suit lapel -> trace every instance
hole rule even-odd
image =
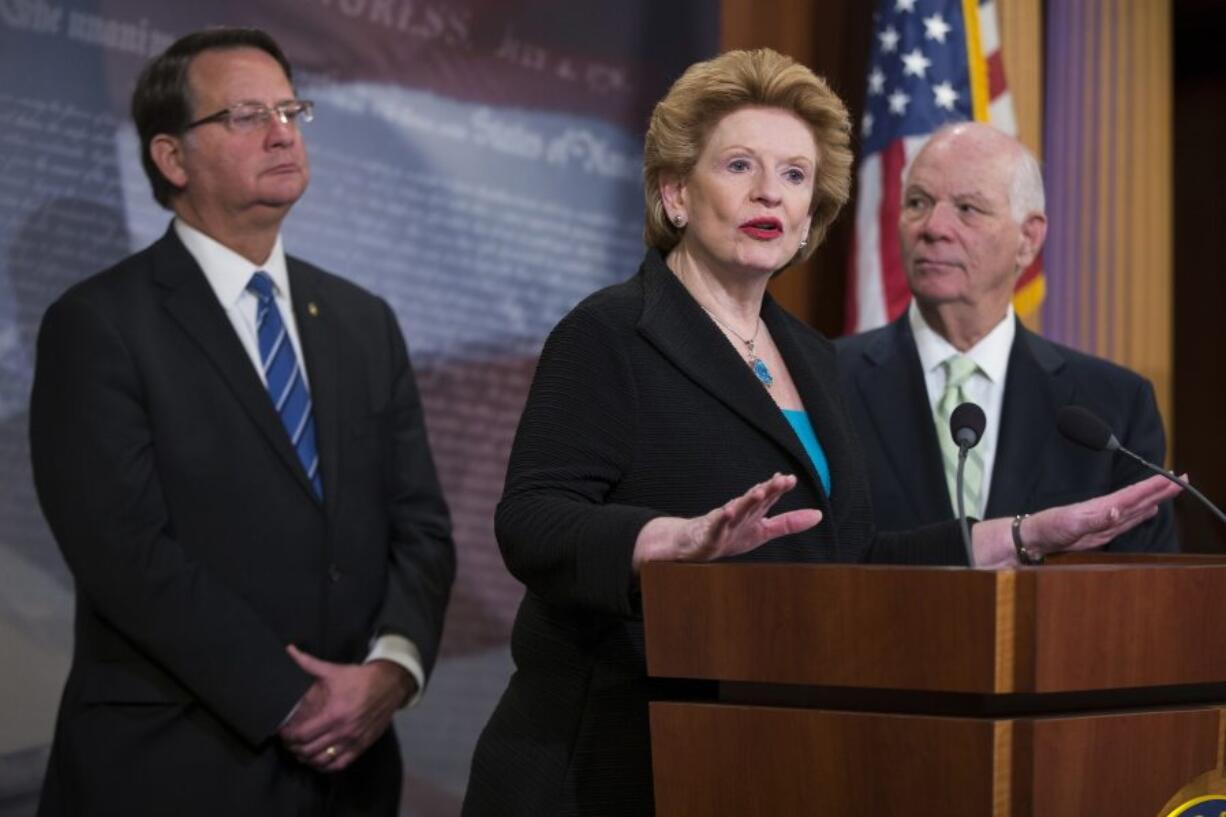
[[[641,273],[644,289],[644,308],[637,329],[651,344],[686,376],[736,413],[749,425],[770,439],[789,454],[797,466],[797,473],[813,482],[817,495],[822,495],[820,483],[812,464],[787,420],[740,355],[667,267],[656,251],[647,254]]]
[[[1057,432],[1049,419],[1055,416],[1057,406],[1071,402],[1071,384],[1061,375],[1065,359],[1054,346],[1028,330],[1018,320],[1016,335],[1010,355],[1000,420],[1000,430],[985,518],[1022,512],[1039,476],[1041,457],[1051,436]]]
[[[154,279],[165,291],[163,305],[171,316],[198,345],[256,426],[304,489],[313,496],[312,489],[265,387],[254,369],[252,362],[198,264],[178,239],[172,228],[153,246]]]
[[[892,323],[876,342],[864,351],[871,366],[862,369],[854,381],[880,441],[882,452],[910,500],[919,518],[937,520],[951,518],[953,513],[922,367],[905,313]]]
[[[288,273],[294,306],[295,320],[303,350],[304,363],[308,376],[315,422],[325,506],[334,511],[341,490],[340,465],[339,375],[338,355],[340,347],[335,317],[330,311],[318,288],[318,276],[310,268],[293,258],[287,258]]]

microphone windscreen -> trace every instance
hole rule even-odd
[[[1070,440],[1092,450],[1101,451],[1109,449],[1113,434],[1109,426],[1092,412],[1080,406],[1065,406],[1059,409],[1057,416],[1057,427],[1061,434]]]
[[[966,402],[957,406],[952,413],[950,419],[950,433],[955,442],[966,447],[974,447],[979,441],[986,426],[986,417],[983,411],[976,403]]]

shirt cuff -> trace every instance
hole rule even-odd
[[[278,726],[278,733],[288,723],[290,722],[302,704],[302,698],[300,698],[294,705],[287,715],[283,719]],[[303,696],[304,698],[306,693],[305,692]]]
[[[373,639],[371,650],[363,663],[369,663],[376,660],[384,660],[392,662],[405,669],[416,682],[416,692],[410,699],[401,704],[401,708],[409,708],[417,704],[424,692],[425,679],[419,650],[413,642],[404,636],[393,634],[385,634]]]

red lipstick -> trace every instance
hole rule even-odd
[[[773,217],[765,216],[748,220],[739,226],[740,231],[755,239],[764,241],[779,238],[783,233],[782,225],[779,219]]]

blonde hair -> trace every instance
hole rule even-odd
[[[849,197],[851,168],[850,125],[846,108],[823,79],[798,62],[771,49],[729,51],[713,59],[690,66],[654,108],[645,139],[643,176],[646,213],[644,237],[646,244],[666,254],[680,241],[681,231],[669,221],[660,193],[661,175],[672,174],[685,179],[693,169],[711,131],[724,116],[744,107],[768,107],[786,110],[796,115],[810,127],[818,150],[808,243],[789,263],[806,260],[824,238],[829,227]]]

